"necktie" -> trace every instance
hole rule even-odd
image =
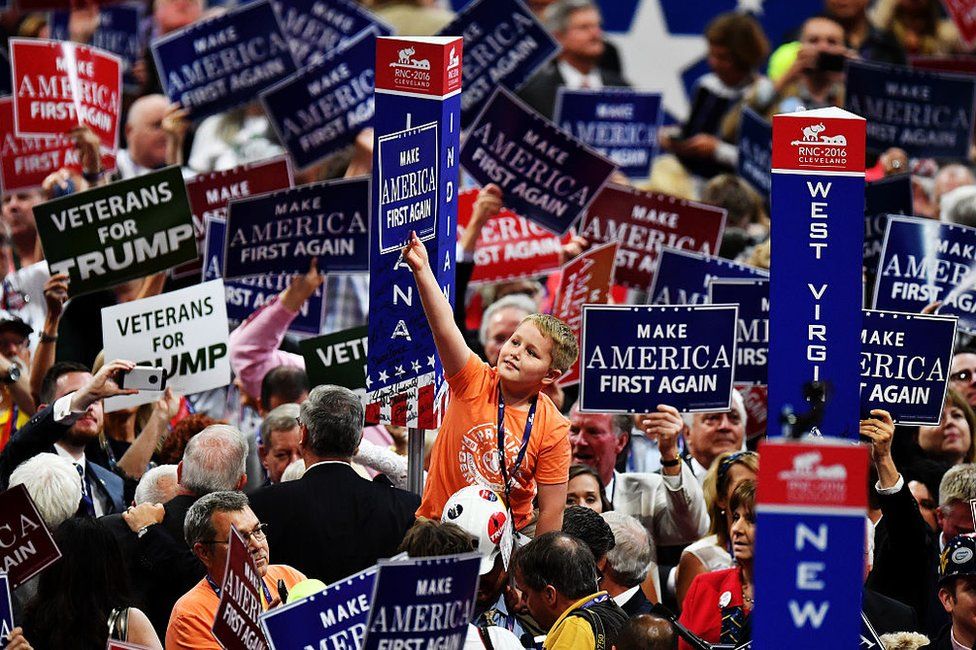
[[[82,507],[87,515],[93,517],[95,516],[94,502],[93,501],[90,485],[83,467],[78,463],[74,463],[75,468],[81,480],[82,488]]]

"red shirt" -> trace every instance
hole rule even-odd
[[[726,607],[743,606],[741,573],[738,567],[696,575],[690,586],[685,598],[681,615],[679,619],[683,625],[709,643],[718,643],[721,637],[722,625],[722,609]],[[693,650],[685,641],[679,640],[679,650]]]

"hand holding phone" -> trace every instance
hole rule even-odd
[[[166,385],[166,372],[161,368],[153,366],[136,366],[129,371],[122,374],[119,384],[120,388],[150,391],[160,391],[165,389]]]

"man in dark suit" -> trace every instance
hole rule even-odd
[[[616,511],[610,511],[601,515],[611,529],[615,542],[614,547],[607,552],[601,585],[629,617],[651,613],[652,605],[641,588],[653,566],[654,553],[647,530],[636,518]]]
[[[615,86],[629,86],[619,74],[599,67],[606,48],[603,36],[601,15],[597,5],[589,0],[558,0],[545,11],[545,25],[559,43],[562,49],[556,60],[542,68],[529,78],[517,95],[540,114],[551,120],[553,116],[558,89],[563,86],[570,90],[588,89],[595,90]]]
[[[104,365],[94,376],[84,366],[74,363],[56,363],[47,371],[40,392],[42,407],[34,417],[12,436],[0,455],[0,487],[6,488],[10,475],[19,464],[39,453],[46,452],[56,453],[72,462],[82,481],[82,500],[79,506],[79,515],[98,516],[119,512],[123,509],[123,480],[108,468],[98,464],[91,457],[103,427],[103,399],[114,396],[136,394],[136,390],[120,389],[116,381],[120,374],[133,368],[135,364],[124,360],[116,360]]]
[[[360,443],[364,419],[363,407],[358,396],[346,388],[322,384],[312,390],[300,410],[301,443],[306,472],[301,479],[263,488],[252,495],[251,506],[261,521],[268,524],[268,536],[277,563],[289,565],[309,576],[330,583],[373,565],[379,559],[393,556],[405,533],[414,521],[414,513],[421,502],[416,495],[361,478],[349,464]]]

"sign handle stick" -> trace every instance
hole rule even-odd
[[[408,490],[422,496],[423,486],[423,482],[425,439],[425,430],[412,427],[408,429],[408,455],[407,486]]]

